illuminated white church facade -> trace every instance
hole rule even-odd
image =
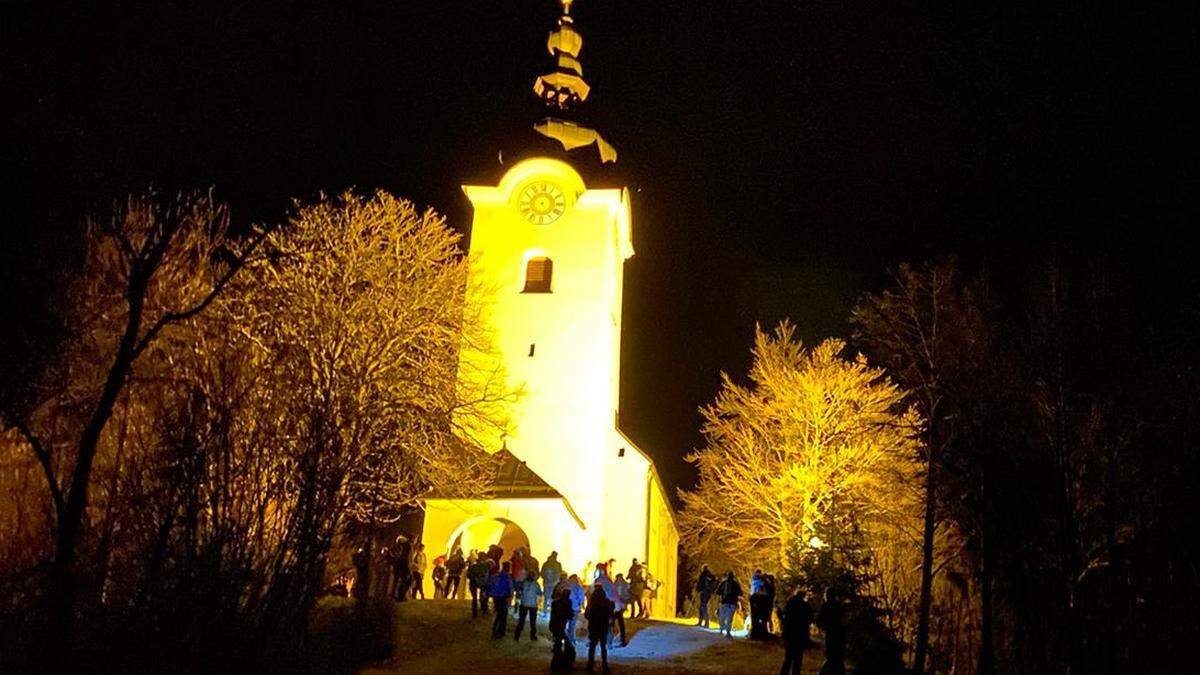
[[[574,120],[573,111],[587,98],[589,89],[577,57],[583,42],[570,17],[571,0],[562,0],[563,14],[547,43],[554,67],[535,81],[534,91],[550,114],[533,125],[532,134],[553,150],[535,151],[508,168],[496,185],[467,185],[463,188],[474,209],[470,241],[472,287],[488,288],[496,344],[510,388],[524,392],[510,407],[511,427],[504,440],[495,490],[489,499],[427,499],[422,537],[431,559],[459,545],[465,552],[498,542],[508,553],[525,544],[540,562],[555,550],[567,573],[581,573],[611,558],[622,573],[636,557],[661,584],[651,608],[656,616],[674,616],[678,534],[670,501],[652,460],[618,428],[623,278],[624,262],[632,256],[630,194],[624,187],[588,185],[577,166],[615,164],[616,150],[595,130]]]

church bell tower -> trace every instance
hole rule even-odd
[[[580,58],[583,42],[571,12],[572,0],[561,0],[561,14],[545,42],[551,63],[531,86],[543,114],[527,120],[519,134],[505,140],[518,148],[499,155],[500,170],[463,189],[473,208],[468,292],[482,292],[497,354],[465,357],[461,367],[489,374],[501,365],[508,389],[521,392],[510,405],[508,434],[496,446],[498,468],[492,494],[475,497],[429,495],[426,499],[422,539],[436,552],[483,550],[498,544],[508,555],[522,547],[542,561],[554,550],[567,573],[578,573],[588,583],[597,563],[612,558],[627,566],[636,557],[662,584],[652,610],[655,616],[673,616],[679,536],[669,496],[650,458],[618,428],[623,281],[624,263],[633,255],[629,191],[611,181],[618,151],[586,118],[584,108],[591,92]]]
[[[497,186],[463,186],[474,212],[470,240],[472,286],[481,286],[491,292],[491,319],[509,386],[524,393],[509,411],[513,418],[505,447],[536,474],[563,493],[590,531],[599,532],[602,519],[602,480],[618,408],[623,264],[632,254],[629,197],[625,188],[589,186],[574,165],[612,164],[617,152],[596,130],[578,123],[576,115],[590,93],[579,57],[583,42],[570,14],[571,0],[562,0],[562,15],[545,43],[552,60],[550,70],[534,79],[533,92],[545,107],[547,115],[534,123],[529,143],[552,146],[509,167]]]

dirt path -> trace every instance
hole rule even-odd
[[[539,619],[539,640],[530,642],[527,632],[519,642],[512,639],[513,621],[509,623],[509,636],[499,640],[490,640],[491,615],[471,620],[469,602],[432,600],[402,603],[397,609],[397,643],[395,657],[363,673],[442,673],[508,675],[548,672],[551,644],[544,623]],[[784,653],[780,646],[749,641],[743,637],[725,638],[713,631],[698,628],[686,623],[655,621],[629,621],[629,646],[610,650],[609,659],[613,673],[777,673]],[[821,657],[811,653],[805,663],[804,673],[818,673]],[[583,672],[586,661],[586,641],[580,638],[576,672]]]

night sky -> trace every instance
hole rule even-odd
[[[622,425],[656,460],[669,484],[686,487],[695,477],[681,457],[699,443],[697,407],[716,395],[719,371],[745,372],[754,326],[792,317],[806,341],[847,333],[846,315],[859,295],[880,289],[896,264],[957,255],[968,267],[998,272],[1019,270],[1050,244],[1107,255],[1129,268],[1143,312],[1194,300],[1198,275],[1190,242],[1196,224],[1198,19],[1193,5],[1173,14],[1146,3],[1007,1],[986,9],[962,2],[683,2],[675,0],[578,0],[573,12],[585,41],[580,61],[593,88],[587,110],[620,152],[618,174],[633,192],[635,256],[626,267]],[[197,1],[143,3],[3,3],[0,27],[4,160],[12,192],[3,223],[6,316],[30,317],[51,293],[28,281],[74,251],[83,212],[127,191],[215,187],[239,223],[282,220],[292,200],[347,188],[383,188],[444,211],[459,230],[469,226],[469,205],[457,187],[480,165],[501,173],[492,138],[539,118],[529,85],[548,63],[543,41],[559,10],[552,0],[291,3],[263,0],[216,4]]]

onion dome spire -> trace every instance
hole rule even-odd
[[[544,136],[559,141],[566,151],[595,144],[604,163],[616,161],[617,152],[596,130],[567,119],[588,97],[591,88],[584,79],[582,66],[578,58],[584,39],[575,29],[570,10],[574,0],[561,0],[562,14],[558,20],[556,29],[550,32],[547,41],[547,49],[553,60],[550,72],[538,76],[533,85],[533,92],[550,111],[550,115],[534,125],[534,129]]]

